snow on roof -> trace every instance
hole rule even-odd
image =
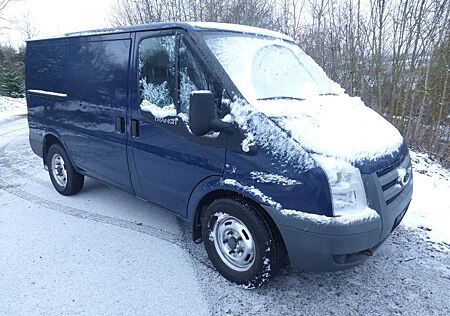
[[[157,23],[153,23],[129,26],[117,28],[110,28],[72,32],[63,34],[38,37],[27,40],[27,42],[50,39],[96,35],[116,34],[120,33],[140,31],[151,30],[176,28],[180,28],[188,30],[216,30],[242,33],[249,34],[254,34],[282,39],[294,42],[292,37],[281,33],[261,28],[243,25],[226,23],[206,22],[159,22]]]
[[[204,29],[210,29],[208,30],[215,29],[225,31],[237,32],[251,34],[258,34],[271,37],[279,38],[290,41],[294,41],[293,38],[287,35],[277,32],[257,27],[242,25],[226,23],[206,22],[188,22],[186,23],[194,27]]]

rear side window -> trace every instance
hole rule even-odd
[[[169,106],[175,108],[175,102],[176,98],[175,91],[175,82],[176,70],[175,65],[176,57],[175,50],[176,36],[167,36],[143,39],[140,44],[139,55],[139,68],[140,72],[139,77],[140,90],[141,100],[148,102],[150,106],[155,106],[162,108]]]

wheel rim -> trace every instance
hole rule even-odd
[[[62,156],[58,154],[54,154],[52,158],[51,167],[52,173],[54,178],[58,184],[60,186],[65,188],[67,184],[67,172],[65,162]]]
[[[256,249],[253,237],[247,227],[238,219],[232,216],[220,214],[217,219],[214,225],[212,233],[214,237],[214,244],[217,252],[226,265],[236,271],[240,272],[249,270],[252,266],[255,260]]]

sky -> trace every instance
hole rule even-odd
[[[95,29],[109,26],[109,16],[111,7],[117,0],[13,0],[8,6],[2,14],[2,16],[10,20],[23,20],[27,13],[32,26],[39,30],[39,37],[51,36],[71,32]],[[22,43],[25,37],[15,30],[0,30],[0,42],[9,43],[17,47]]]

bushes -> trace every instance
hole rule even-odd
[[[0,95],[2,95],[15,98],[24,97],[24,49],[20,47],[17,51],[14,47],[8,46],[0,45]]]

